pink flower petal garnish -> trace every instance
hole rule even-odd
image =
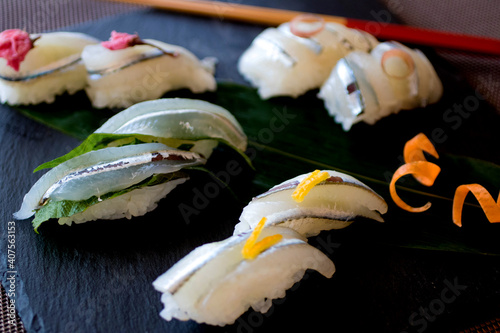
[[[4,31],[0,33],[0,57],[7,60],[7,65],[18,71],[21,63],[25,58],[26,54],[34,47],[33,41],[28,33],[19,29],[10,29]]]
[[[101,42],[102,46],[110,50],[119,50],[136,45],[143,43],[137,34],[132,35],[127,33],[120,33],[112,30],[110,39],[107,41]]]

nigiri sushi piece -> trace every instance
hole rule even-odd
[[[227,110],[217,105],[201,100],[178,98],[169,98],[138,103],[112,117],[101,126],[95,133],[130,134],[139,134],[152,136],[157,140],[164,139],[162,142],[172,147],[177,147],[183,144],[192,144],[191,151],[197,152],[208,158],[217,142],[221,141],[242,152],[246,150],[248,140],[241,126],[233,115]]]
[[[88,137],[77,147],[67,154],[56,159],[45,163],[36,168],[35,171],[53,167],[76,156],[92,151],[108,147],[118,147],[140,142],[145,143],[157,142],[162,143],[170,147],[197,153],[207,160],[221,141],[235,150],[250,164],[249,160],[244,153],[247,146],[247,138],[241,126],[236,119],[228,110],[208,102],[199,100],[178,98],[169,98],[138,103],[118,113],[107,120],[104,124]]]
[[[251,45],[241,56],[238,63],[238,69],[242,76],[258,89],[258,93],[262,99],[278,96],[286,96],[297,97],[312,89],[318,88],[324,83],[336,62],[350,52],[356,50],[369,52],[379,43],[373,36],[365,32],[353,29],[334,23],[324,23],[321,18],[313,16],[313,20],[307,15],[298,17],[290,22],[285,23],[276,28],[269,28],[265,30],[255,38]],[[311,27],[319,26],[311,31]]]
[[[154,288],[162,293],[161,300],[165,307],[159,314],[166,320],[176,319],[185,321],[191,319],[199,323],[222,326],[234,323],[237,318],[250,308],[263,313],[267,312],[272,304],[272,300],[284,297],[287,289],[302,278],[307,269],[315,270],[329,279],[335,273],[335,267],[332,261],[319,250],[312,246],[299,234],[288,228],[267,227],[257,232],[247,232],[232,236],[222,241],[203,245],[194,250],[178,262],[153,282]]]
[[[194,93],[216,90],[216,82],[214,76],[216,58],[206,58],[200,61],[194,54],[182,47],[150,39],[141,40],[138,36],[113,31],[109,41],[87,47],[82,51],[82,58],[88,74],[88,85],[86,91],[94,107],[99,108],[128,107],[138,102],[159,98],[168,91],[184,88],[190,89]]]
[[[32,34],[16,29],[11,29],[0,32],[0,102],[13,105],[26,104],[52,103],[57,95],[67,92],[71,94],[84,88],[87,81],[85,68],[81,61],[81,53],[85,46],[99,43],[97,39],[81,33],[69,32],[56,32],[37,34]]]
[[[317,171],[300,175],[275,186],[268,191],[255,197],[244,209],[240,217],[240,221],[235,227],[235,235],[255,227],[263,216],[267,218],[266,226],[274,226],[287,227],[293,229],[305,237],[315,236],[324,230],[340,229],[349,226],[357,216],[383,222],[381,215],[387,212],[387,204],[383,198],[366,185],[353,177],[342,173],[330,170]],[[302,191],[307,189],[307,193],[300,201],[296,197],[297,191]]]
[[[140,144],[105,148],[89,152],[73,158],[58,165],[43,175],[33,186],[25,196],[20,209],[13,215],[17,219],[26,219],[36,214],[33,223],[35,230],[45,221],[51,218],[58,218],[60,224],[80,223],[98,219],[116,219],[143,215],[156,207],[156,203],[174,188],[188,179],[187,175],[181,172],[183,168],[204,164],[206,160],[195,153],[174,149],[159,143],[144,143]]]
[[[337,62],[329,77],[321,88],[318,97],[324,100],[325,106],[329,113],[337,123],[342,124],[344,130],[348,131],[354,123],[363,121],[369,124],[373,124],[382,118],[400,111],[423,107],[429,104],[436,103],[441,97],[443,90],[441,82],[431,63],[421,51],[411,49],[397,42],[386,42],[378,45],[369,53],[356,51],[350,53]]]

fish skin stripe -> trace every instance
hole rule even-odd
[[[19,82],[32,80],[43,76],[51,74],[58,71],[63,70],[67,68],[77,64],[81,62],[81,59],[79,55],[75,58],[75,55],[62,59],[63,60],[67,60],[67,62],[55,68],[50,68],[46,70],[43,68],[37,72],[28,75],[22,76],[15,76],[17,77],[10,76],[6,76],[0,75],[0,79],[11,82]],[[59,61],[57,62],[63,62]]]
[[[152,152],[146,153],[136,156],[128,157],[102,164],[97,164],[93,166],[75,171],[67,175],[49,187],[42,197],[39,203],[43,204],[57,188],[66,182],[71,180],[84,177],[88,175],[101,173],[131,167],[129,166],[144,164],[165,159],[168,160],[186,160],[190,159],[194,161],[200,156],[195,153],[184,152],[180,151],[159,151],[157,152]],[[181,159],[173,158],[169,158],[170,154],[177,156]],[[190,158],[182,155],[191,155]],[[161,159],[159,157],[161,155]]]
[[[202,255],[194,262],[178,274],[178,278],[169,280],[166,285],[161,288],[163,292],[167,292],[173,295],[197,272],[202,268],[210,261],[226,250],[240,243],[244,240],[244,236],[250,232],[246,232],[235,236],[230,242],[222,244],[211,252]],[[306,242],[300,239],[285,239],[280,242],[263,251],[262,254],[269,254],[277,249],[288,246],[299,245],[308,245]]]

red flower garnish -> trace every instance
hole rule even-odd
[[[110,50],[119,50],[136,45],[144,44],[137,34],[132,35],[127,33],[120,33],[112,30],[110,39],[101,43],[102,46]]]
[[[7,65],[18,71],[21,63],[25,58],[26,54],[34,47],[33,41],[28,33],[19,29],[10,29],[4,31],[0,33],[0,57],[7,60]]]

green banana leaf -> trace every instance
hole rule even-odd
[[[246,200],[285,180],[316,169],[333,169],[350,174],[365,183],[387,200],[390,210],[384,215],[385,223],[359,221],[348,228],[337,232],[353,243],[377,244],[422,249],[500,255],[500,224],[489,223],[472,195],[467,199],[464,209],[462,229],[453,224],[451,216],[454,191],[461,184],[478,183],[487,188],[495,199],[500,188],[500,155],[493,144],[500,142],[500,136],[495,127],[499,122],[500,116],[477,97],[480,111],[469,112],[458,125],[460,113],[455,112],[452,100],[446,100],[438,106],[401,112],[381,120],[372,126],[360,122],[347,133],[330,117],[314,91],[298,98],[276,98],[261,101],[255,89],[231,83],[220,82],[216,92],[197,95],[184,91],[169,93],[165,97],[183,97],[203,99],[221,106],[231,111],[241,124],[249,138],[249,147],[247,153],[255,168]],[[72,96],[61,96],[55,104],[15,108],[22,114],[79,139],[84,140],[117,110],[94,110],[83,92]],[[396,206],[389,195],[389,183],[393,173],[402,163],[403,144],[421,131],[434,142],[440,156],[438,160],[428,157],[443,169],[432,187],[425,187],[408,176],[398,182],[397,189],[401,198],[411,205],[420,206],[429,201],[433,204],[425,213],[409,213]],[[474,96],[472,91],[461,91],[461,95]],[[445,97],[454,93],[445,92]]]

